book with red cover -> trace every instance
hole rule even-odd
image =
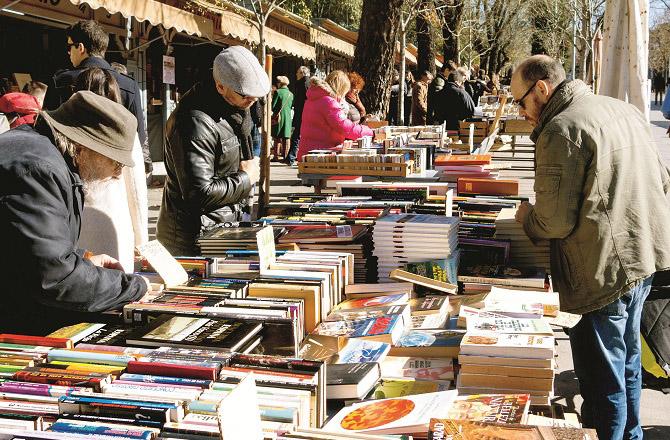
[[[491,163],[491,154],[484,154],[482,155],[440,155],[435,158],[434,162],[434,166],[442,166],[465,165],[486,165]]]
[[[63,338],[45,337],[2,333],[0,336],[0,343],[19,344],[26,345],[41,346],[59,348],[73,348],[73,341],[67,338]]]
[[[459,177],[458,179],[457,190],[459,195],[466,194],[476,194],[496,196],[518,196],[519,192],[519,184],[518,180],[502,180],[465,177]]]
[[[166,376],[180,377],[213,380],[217,379],[219,367],[212,367],[192,365],[186,365],[152,362],[129,361],[126,371],[127,373]]]

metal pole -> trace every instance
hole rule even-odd
[[[400,51],[401,60],[400,64],[398,100],[398,125],[404,125],[409,121],[404,121],[404,98],[406,93],[405,88],[406,62],[405,56],[406,38],[406,32],[402,23],[401,22]],[[401,18],[402,21],[402,15]]]

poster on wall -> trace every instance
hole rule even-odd
[[[175,85],[175,58],[171,56],[167,56],[163,55],[163,83]]]

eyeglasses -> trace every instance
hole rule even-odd
[[[239,96],[240,98],[244,100],[251,99],[257,99],[246,95],[241,94],[233,90],[235,94]]]
[[[520,99],[514,101],[520,108],[525,110],[525,106],[524,101],[525,99],[535,87],[540,80],[544,80],[548,77],[544,77],[535,81],[535,82],[524,94]]]

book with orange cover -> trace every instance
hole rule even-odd
[[[458,179],[457,190],[459,195],[466,194],[478,194],[496,196],[518,196],[519,192],[519,184],[518,180],[486,179],[481,178],[459,177]]]
[[[484,154],[480,155],[441,155],[436,157],[434,161],[434,166],[470,165],[487,165],[491,163],[492,156],[489,154]]]

